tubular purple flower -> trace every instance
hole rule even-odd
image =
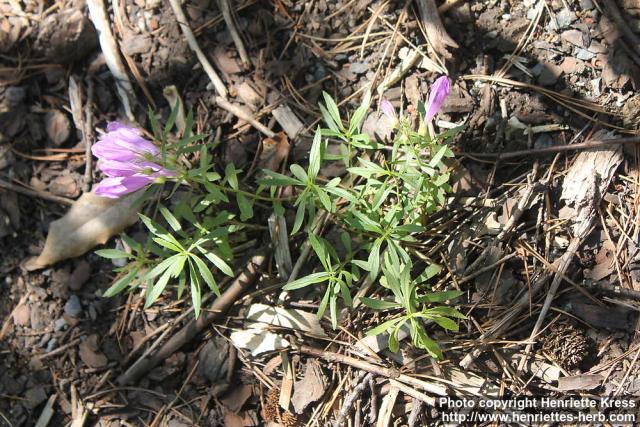
[[[162,166],[154,161],[160,154],[159,148],[141,136],[138,129],[116,122],[112,122],[107,125],[108,132],[92,147],[92,152],[99,159],[98,168],[108,177],[98,184],[94,193],[102,197],[117,198],[136,191],[166,177],[175,177],[177,173]]]
[[[159,148],[152,143],[141,136],[138,129],[116,122],[110,122],[107,127],[108,133],[103,135],[97,143],[92,146],[92,151],[95,156],[102,160],[127,161],[132,161],[141,157],[156,157],[160,152]]]
[[[137,175],[106,178],[99,183],[95,190],[95,194],[102,197],[111,198],[118,198],[130,193],[134,192],[152,183],[156,178],[150,175],[135,174]]]
[[[381,111],[390,119],[394,121],[397,120],[397,115],[395,109],[391,103],[391,102],[384,98],[381,102],[380,107]]]
[[[430,122],[440,109],[450,92],[450,84],[447,76],[440,76],[434,83],[431,89],[428,101],[426,108],[425,121]]]

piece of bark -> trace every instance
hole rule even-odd
[[[451,58],[452,56],[448,49],[449,48],[457,48],[460,46],[448,34],[440,18],[438,10],[434,0],[416,0],[424,28],[430,43],[436,52],[446,58]]]
[[[600,386],[603,380],[602,375],[598,374],[585,374],[581,375],[565,377],[561,377],[558,381],[558,390],[563,391],[586,390],[591,390],[596,388]]]

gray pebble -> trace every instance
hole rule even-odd
[[[550,135],[546,133],[541,133],[535,140],[534,144],[534,148],[545,148],[553,146],[553,141]]]
[[[323,65],[319,64],[317,64],[316,68],[313,75],[315,80],[320,80],[326,77],[327,73],[326,69]]]
[[[53,351],[57,346],[57,338],[53,337],[55,338],[50,339],[47,344],[46,351],[47,353]]]
[[[574,22],[575,22],[577,18],[576,14],[565,8],[563,8],[560,12],[556,14],[556,20],[559,28],[564,29],[568,27]]]
[[[74,317],[78,317],[82,312],[82,306],[79,299],[76,294],[71,296],[65,305],[64,310],[67,315]]]
[[[369,71],[369,65],[365,63],[358,62],[354,62],[350,64],[350,71],[354,73],[355,74],[363,74]]]
[[[583,10],[590,10],[594,8],[594,4],[593,4],[592,0],[580,0],[580,8]]]
[[[576,58],[578,59],[587,61],[590,60],[596,56],[594,53],[588,51],[588,50],[581,48],[576,48]]]
[[[97,319],[97,311],[94,305],[95,304],[92,304],[88,306],[89,316],[93,322],[94,321]]]
[[[54,323],[54,331],[57,332],[58,332],[64,329],[64,328],[67,324],[66,320],[63,318],[58,318]]]

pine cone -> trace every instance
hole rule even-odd
[[[590,341],[582,331],[567,323],[555,323],[541,339],[542,350],[546,353],[564,369],[569,370],[576,368],[586,357],[589,353],[590,349]]]

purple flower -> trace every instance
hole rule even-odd
[[[395,109],[391,103],[391,102],[386,99],[383,99],[380,104],[380,108],[385,115],[386,116],[393,121],[397,121],[397,115]]]
[[[95,191],[97,195],[110,198],[117,198],[136,191],[155,182],[163,177],[175,177],[176,173],[160,165],[156,160],[160,153],[159,148],[141,136],[138,129],[116,122],[112,122],[107,125],[108,132],[92,147],[92,152],[99,159],[98,168],[108,177],[99,183]]]
[[[107,133],[97,143],[92,146],[92,151],[95,156],[102,160],[127,161],[132,161],[144,156],[151,157],[157,156],[160,152],[159,148],[152,143],[141,136],[138,129],[116,122],[112,122],[107,125]]]
[[[150,175],[136,174],[136,175],[106,178],[99,183],[95,190],[95,194],[102,197],[111,198],[118,198],[130,193],[134,192],[153,183],[156,178]]]
[[[439,110],[450,92],[450,85],[449,80],[447,76],[440,76],[434,83],[431,89],[428,101],[426,108],[425,121],[430,122]]]

